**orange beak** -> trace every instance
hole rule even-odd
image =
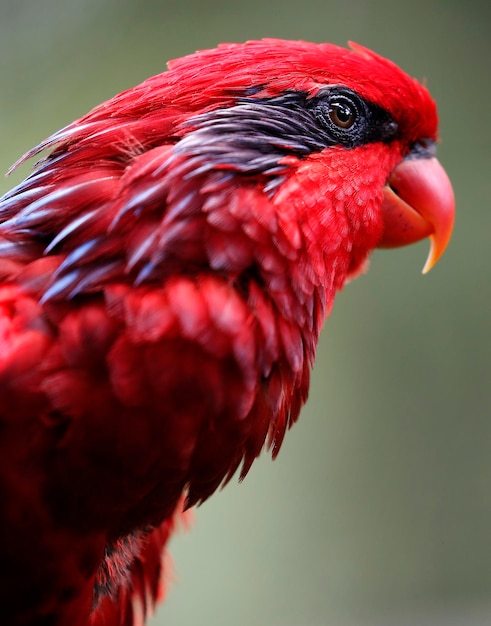
[[[430,236],[431,245],[429,254],[422,273],[427,273],[437,262],[444,252],[450,239],[454,221],[455,204],[453,191],[449,178],[437,159],[433,157],[408,157],[394,168],[384,189],[383,205],[384,233],[377,247],[386,248],[405,246]]]

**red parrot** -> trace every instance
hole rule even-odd
[[[277,455],[286,430],[296,421],[307,396],[319,333],[339,289],[363,269],[375,247],[396,247],[430,237],[431,249],[425,270],[434,266],[450,239],[455,203],[450,182],[435,156],[438,111],[427,89],[391,62],[355,43],[348,50],[334,45],[269,39],[221,46],[170,62],[168,70],[105,102],[29,151],[21,161],[48,151],[36,165],[33,173],[0,200],[0,531],[0,602],[3,624],[18,626],[128,626],[141,622],[162,592],[162,554],[182,509],[201,503],[238,471],[242,479],[265,445]]]

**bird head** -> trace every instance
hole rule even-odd
[[[430,237],[431,247],[423,272],[429,271],[442,255],[450,239],[454,217],[454,196],[448,177],[435,156],[438,126],[436,105],[426,88],[390,61],[355,43],[346,49],[329,44],[315,44],[267,39],[241,44],[227,44],[171,62],[170,70],[180,81],[173,84],[173,103],[178,107],[185,105],[188,116],[190,106],[201,113],[192,121],[201,130],[193,139],[206,145],[210,135],[220,136],[222,165],[231,169],[273,175],[267,190],[278,189],[290,172],[281,172],[281,166],[304,169],[320,159],[331,172],[325,175],[337,189],[338,196],[344,190],[351,206],[345,206],[352,238],[351,274],[361,265],[365,252],[375,246],[384,248],[402,246]],[[364,229],[356,229],[360,222],[360,210],[353,211],[354,204],[364,207]],[[313,188],[302,178],[303,197],[307,197]],[[331,193],[326,189],[325,202],[332,204]],[[339,155],[340,150],[349,151],[349,155]],[[324,240],[323,245],[328,247],[333,244]]]

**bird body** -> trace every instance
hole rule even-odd
[[[353,43],[351,51],[327,44],[265,40],[242,44],[227,44],[171,62],[169,70],[109,100],[41,143],[22,160],[49,151],[29,177],[0,200],[0,489],[3,505],[0,528],[11,540],[0,547],[1,604],[8,623],[17,626],[132,625],[160,593],[161,553],[183,508],[201,503],[239,470],[242,479],[266,443],[276,456],[286,430],[295,422],[307,396],[319,333],[340,288],[363,269],[374,247],[401,245],[431,236],[430,267],[444,251],[453,225],[453,197],[448,179],[432,154],[437,132],[436,106],[425,88],[387,60]]]

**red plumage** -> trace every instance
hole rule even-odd
[[[22,160],[50,150],[27,179],[0,200],[0,490],[3,504],[0,529],[10,540],[0,546],[1,608],[9,624],[55,626],[130,626],[159,596],[162,552],[183,507],[203,502],[238,470],[243,478],[266,442],[276,456],[287,428],[295,421],[306,398],[319,332],[339,289],[361,270],[376,245],[402,245],[429,235],[433,241],[432,266],[449,240],[453,216],[452,188],[432,154],[437,132],[436,107],[425,88],[388,61],[357,45],[348,50],[326,44],[268,40],[244,44],[228,44],[169,63],[169,70],[113,98],[40,144]]]

